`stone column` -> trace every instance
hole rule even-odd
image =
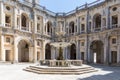
[[[55,55],[54,48],[55,47],[51,46],[51,59],[55,59]]]
[[[88,48],[89,48],[88,44],[89,44],[88,36],[86,36],[85,41],[85,50],[84,55],[85,53],[84,59],[86,63],[87,60]]]
[[[5,36],[1,35],[1,46],[0,44],[1,48],[0,46],[1,50],[1,61],[5,61],[5,55],[4,42],[4,37]]]
[[[42,49],[43,47],[42,59],[45,60],[45,42],[43,40],[43,42]]]
[[[4,25],[4,11],[3,8],[4,10],[3,4],[3,3],[4,2],[0,1],[0,24],[3,25]]]
[[[42,34],[45,34],[46,33],[45,26],[45,20],[43,16],[43,23],[42,30]]]
[[[66,61],[67,57],[67,49],[66,48],[68,47],[65,47],[64,50],[64,58]]]
[[[55,48],[54,46],[53,49],[54,59],[56,59],[56,55]]]
[[[59,54],[59,48],[57,46],[56,51],[56,58],[58,58]]]
[[[29,32],[31,32],[31,21],[29,19]]]
[[[91,25],[91,32],[94,32],[94,20],[92,18]]]
[[[101,15],[101,30],[103,30],[103,17]]]
[[[79,34],[80,30],[80,20],[78,16],[77,21],[77,34]]]
[[[48,36],[47,27],[48,29],[47,21],[46,23],[46,33]]]
[[[30,48],[29,46],[29,62],[33,62],[33,60],[34,58],[33,59],[34,53],[33,55],[34,51],[33,49],[35,48],[31,46]],[[35,60],[36,60],[36,59],[35,58]]]
[[[80,59],[80,45],[79,41],[77,41],[76,50],[76,58],[77,60]]]
[[[112,62],[111,58],[112,60],[111,55],[111,49],[109,47],[109,57],[108,55],[109,59],[109,63],[113,63]]]
[[[37,42],[38,41],[34,40],[34,53],[33,51],[34,57],[34,62],[37,62]]]
[[[18,62],[18,45],[17,38],[18,37],[14,36],[14,62]]]
[[[20,15],[19,20],[19,30],[21,30],[22,25],[21,24],[22,22],[21,21],[22,19]]]
[[[4,11],[3,8],[4,10],[3,4],[2,0],[1,2],[0,0],[0,24],[3,26],[5,26],[5,16]]]
[[[56,47],[54,47],[54,59],[56,59]]]
[[[14,7],[13,18],[12,20],[14,29],[17,29],[17,18],[16,11],[16,7]]]
[[[40,23],[40,34],[44,33],[43,32],[43,28],[42,30],[43,26],[41,22]]]
[[[90,42],[91,41],[87,42],[87,50],[86,54],[87,58],[87,62],[90,63],[92,61],[91,57],[92,51],[90,49],[90,44],[91,46]]]
[[[34,31],[36,34],[37,30],[37,18],[35,10],[34,12]]]
[[[88,46],[87,58],[87,62],[91,62],[92,61],[91,58],[91,54],[90,56],[91,52],[91,51],[89,47]]]
[[[119,60],[120,56],[119,58],[120,54],[120,45],[118,45],[117,52],[117,63],[119,63],[120,62],[120,58]]]
[[[69,23],[68,26],[68,35],[70,35],[69,28]]]
[[[106,52],[106,60],[107,58],[106,62],[108,63],[111,63],[111,53],[110,40],[108,36],[107,42],[108,46],[107,47],[107,52],[106,50],[107,54]]]
[[[65,60],[65,48],[62,48],[63,52],[63,57]]]
[[[119,39],[120,41],[120,36],[118,36],[117,43],[118,44],[117,51],[117,63],[119,63],[120,61],[120,43]]]
[[[68,52],[67,55],[67,59],[70,59],[70,46],[68,46],[67,51]]]
[[[106,60],[107,56],[106,58],[107,51],[107,47],[108,47],[107,43],[107,39],[105,39],[103,47],[104,47],[104,55],[103,53],[104,58],[102,59],[104,59],[103,63],[106,63]]]
[[[94,17],[93,15],[91,24],[92,30],[93,33],[95,30],[95,22]]]
[[[86,18],[85,28],[85,32],[88,32],[89,28],[88,30],[89,26],[89,9],[86,13],[86,17],[85,20]]]
[[[111,27],[110,24],[111,24],[110,21],[110,9],[111,8],[107,7],[107,11],[106,24],[106,28],[110,28]]]

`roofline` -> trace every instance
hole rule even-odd
[[[93,2],[89,3],[86,3],[80,6],[75,8],[75,9],[65,13],[66,12],[62,12],[56,13],[50,10],[43,6],[38,4],[32,3],[26,1],[22,1],[18,0],[17,2],[19,3],[27,6],[30,7],[41,10],[41,11],[45,12],[50,15],[54,17],[65,17],[75,14],[75,13],[80,11],[83,10],[96,6],[99,4],[101,5],[103,3],[107,1],[105,0],[97,0]],[[7,1],[9,0],[3,0],[3,2]]]

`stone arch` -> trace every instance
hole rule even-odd
[[[70,47],[70,59],[74,60],[75,58],[76,60],[76,45],[73,43]]]
[[[45,58],[46,60],[50,60],[51,58],[51,47],[49,43],[48,42],[45,46]]]
[[[101,18],[101,14],[98,13],[94,15],[93,18],[93,22],[95,30],[99,30],[97,31],[101,30],[101,21],[102,23]]]
[[[74,33],[75,31],[75,25],[74,21],[71,21],[69,24],[69,33]]]
[[[33,61],[33,56],[30,56],[33,55],[33,52],[30,52],[30,51],[33,51],[33,49],[30,48],[33,47],[33,42],[30,40],[26,38],[23,37],[17,37],[15,38],[15,43],[14,43],[16,47],[15,54],[14,55],[16,55],[16,61],[18,61],[18,62],[32,62]],[[25,54],[26,57],[24,57],[22,58],[22,54],[24,56],[24,54]],[[27,52],[25,53],[25,48]],[[23,53],[21,52],[23,50]],[[25,60],[24,58],[26,58]],[[23,54],[24,53],[24,54]]]
[[[18,61],[21,62],[29,62],[29,48],[30,44],[24,40],[21,40],[19,41],[17,47],[18,45]]]
[[[22,40],[26,41],[29,45],[29,46],[33,46],[34,42],[33,44],[32,40],[26,39],[28,38],[19,37],[16,39],[17,43],[17,44]]]
[[[99,63],[100,64],[104,63],[104,43],[100,40],[95,40],[91,42],[90,47],[90,62],[95,63]]]

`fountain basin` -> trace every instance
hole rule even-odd
[[[68,67],[72,65],[77,66],[82,66],[82,60],[40,60],[40,65],[46,65],[50,67]]]
[[[49,44],[55,47],[66,47],[72,45],[70,43],[66,42],[56,42]]]

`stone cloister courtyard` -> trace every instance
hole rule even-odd
[[[120,67],[109,66],[97,65],[90,65],[99,71],[95,72],[89,73],[77,75],[66,75],[50,74],[52,75],[48,74],[37,74],[29,72],[24,71],[23,69],[31,65],[37,65],[34,63],[35,64],[31,63],[19,63],[15,64],[5,63],[0,63],[0,80],[120,80]]]

